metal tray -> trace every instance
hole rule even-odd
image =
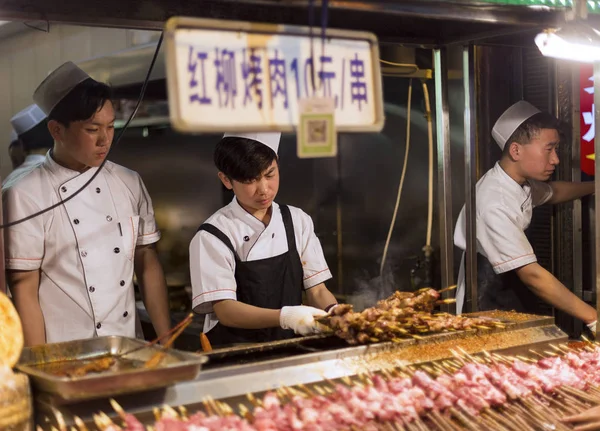
[[[24,349],[17,367],[20,371],[29,375],[35,389],[39,391],[49,393],[64,400],[80,400],[113,396],[169,386],[177,382],[196,379],[203,365],[209,359],[202,355],[170,349],[165,351],[166,355],[158,367],[150,369],[141,368],[142,364],[162,348],[155,346],[142,347],[147,343],[141,340],[115,336],[110,336],[60,343],[42,345]],[[108,356],[116,357],[116,370],[109,370],[80,377],[59,376],[51,371],[95,359]]]

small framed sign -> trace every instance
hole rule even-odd
[[[335,103],[333,99],[329,98],[312,98],[299,100],[299,107],[300,115],[297,133],[297,154],[299,158],[334,157],[337,155],[337,133],[335,123]]]

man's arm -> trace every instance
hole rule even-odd
[[[307,300],[307,304],[320,309],[324,309],[329,306],[337,303],[337,301],[331,292],[327,288],[323,282],[311,288],[306,290]]]
[[[45,324],[39,300],[39,285],[40,279],[39,270],[25,271],[7,270],[7,281],[10,288],[14,304],[19,314],[22,323],[25,346],[33,346],[46,343]]]
[[[546,302],[559,309],[583,321],[587,324],[596,321],[596,310],[578,298],[570,291],[557,279],[549,272],[537,263],[532,263],[516,269],[516,272],[521,281],[527,286],[539,297]]]
[[[168,332],[171,327],[166,283],[163,271],[154,245],[146,245],[144,246],[138,246],[135,251],[134,266],[145,307],[148,312],[156,333],[159,337]]]
[[[280,309],[269,309],[257,307],[234,300],[221,300],[213,303],[213,309],[220,323],[228,327],[248,329],[258,329],[280,327]]]
[[[573,182],[556,181],[548,183],[553,191],[552,197],[548,201],[548,203],[557,204],[574,200],[594,193],[594,189],[595,185],[593,181],[589,182]]]
[[[257,307],[234,300],[228,299],[213,302],[213,309],[221,324],[229,327],[247,329],[257,329],[281,327],[283,329],[292,329],[296,334],[303,335],[307,335],[320,332],[323,329],[315,322],[314,318],[318,316],[323,316],[327,314],[322,310],[309,306],[300,305],[298,306],[284,306],[281,310],[277,309],[270,309]]]

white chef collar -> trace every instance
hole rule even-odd
[[[263,222],[251,214],[242,207],[235,196],[230,204],[230,207],[234,215],[237,219],[242,221],[254,229],[260,230],[264,230],[265,226]],[[279,206],[276,202],[272,201],[272,221],[278,212]],[[273,225],[269,222],[269,226]]]
[[[541,111],[529,103],[523,100],[521,100],[510,107],[505,111],[496,122],[492,130],[492,136],[501,149],[503,150],[508,140],[519,126],[534,115],[541,112]]]
[[[20,136],[32,129],[39,124],[46,118],[46,114],[35,104],[32,104],[18,113],[12,117],[10,121],[17,136]]]
[[[277,154],[280,141],[281,133],[267,132],[269,133],[227,133],[222,137],[236,137],[250,139],[254,140],[261,143],[270,148]]]
[[[47,116],[55,108],[57,104],[67,96],[76,86],[91,77],[72,62],[66,62],[47,76],[41,84],[36,89],[33,96],[34,101]]]

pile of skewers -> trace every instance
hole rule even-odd
[[[244,431],[307,430],[442,431],[477,430],[525,431],[546,430],[567,431],[568,427],[560,422],[563,416],[578,413],[600,403],[600,347],[588,342],[582,349],[572,349],[565,345],[553,346],[556,352],[533,353],[543,357],[539,359],[504,356],[485,352],[474,357],[465,352],[453,352],[455,358],[426,365],[384,370],[377,374],[361,375],[353,380],[346,378],[337,383],[327,381],[310,389],[304,385],[280,388],[275,392],[268,392],[260,400],[249,393],[248,398],[253,406],[252,411],[243,405],[239,406],[240,417],[225,403],[211,399],[204,400],[205,411],[189,415],[183,407],[177,410],[167,406],[155,411],[156,421],[152,429],[158,431],[197,431],[240,430]],[[141,431],[146,429],[134,416],[127,413],[113,401],[113,406],[123,421],[123,426],[117,425],[104,414],[95,415],[95,422],[100,431]],[[61,416],[57,413],[57,421],[61,431],[68,431]],[[75,419],[80,431],[87,431],[81,420]]]
[[[503,328],[503,324],[496,320],[488,318],[471,318],[443,313],[433,314],[433,310],[436,305],[454,302],[454,299],[440,299],[442,292],[456,288],[452,287],[439,291],[429,288],[425,288],[415,292],[396,292],[386,299],[380,301],[373,307],[368,308],[361,312],[354,312],[351,304],[341,304],[334,308],[331,313],[318,319],[319,323],[329,328],[337,336],[345,340],[350,344],[362,344],[386,341],[399,341],[404,338],[419,338],[423,335],[444,332],[463,330]]]

